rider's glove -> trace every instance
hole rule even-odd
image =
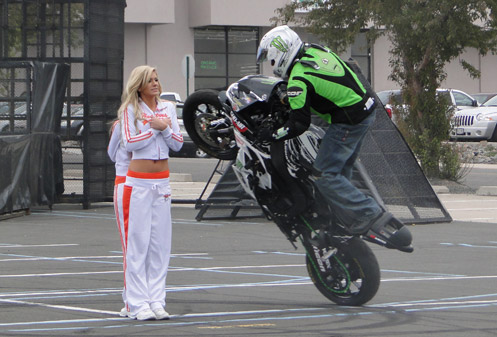
[[[258,133],[257,132],[256,138],[260,143],[269,142],[271,142],[275,140],[273,136],[273,132],[270,128],[264,127],[263,128],[262,127]]]

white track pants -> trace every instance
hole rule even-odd
[[[165,307],[165,299],[166,295],[165,284],[170,257],[171,247],[171,196],[168,171],[150,174],[133,172],[129,171],[126,178],[126,182],[123,186],[123,205],[124,243],[125,247],[124,254],[125,295],[126,305],[129,312],[134,315],[143,310],[151,308]]]

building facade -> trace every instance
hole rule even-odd
[[[259,73],[271,75],[271,70],[263,65],[259,67],[255,62],[256,51],[259,40],[271,27],[270,19],[275,16],[275,9],[282,7],[291,0],[150,0],[127,0],[127,7],[125,11],[125,35],[124,82],[135,65],[147,64],[157,67],[164,90],[178,92],[184,100],[188,94],[202,88],[210,88],[221,89],[245,75]],[[364,35],[359,35],[356,41],[342,57],[346,59],[351,57],[356,60],[376,91],[398,88],[398,85],[390,80],[389,53],[390,44],[386,36],[376,40],[373,46],[368,46]],[[457,60],[447,66],[448,75],[443,87],[456,88],[471,93],[497,91],[497,56],[493,55],[482,57],[474,50],[470,50],[460,57],[469,62],[482,72],[481,79],[472,79]],[[302,29],[294,28],[305,42],[318,42],[316,38],[307,34]]]

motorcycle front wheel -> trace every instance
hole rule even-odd
[[[371,300],[375,295],[379,287],[380,281],[380,269],[376,258],[369,246],[359,238],[355,237],[334,248],[328,247],[332,250],[331,254],[315,246],[307,245],[306,263],[308,272],[312,281],[318,290],[327,298],[338,305],[355,306],[359,306]]]
[[[209,156],[224,160],[234,160],[238,151],[235,140],[231,124],[228,117],[225,113],[221,104],[218,98],[218,91],[205,89],[194,92],[186,99],[183,109],[183,120],[186,131],[196,145]]]

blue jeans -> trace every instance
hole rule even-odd
[[[350,180],[352,176],[354,162],[357,158],[365,135],[368,129],[375,119],[375,111],[360,123],[355,125],[341,124],[331,124],[328,129],[321,143],[316,159],[314,163],[314,167],[321,172],[321,177],[314,181],[317,187],[326,200],[331,206],[339,220],[346,226],[352,229],[357,226],[361,227],[367,225],[373,219],[383,212],[377,202],[371,197],[366,195],[353,185]]]

